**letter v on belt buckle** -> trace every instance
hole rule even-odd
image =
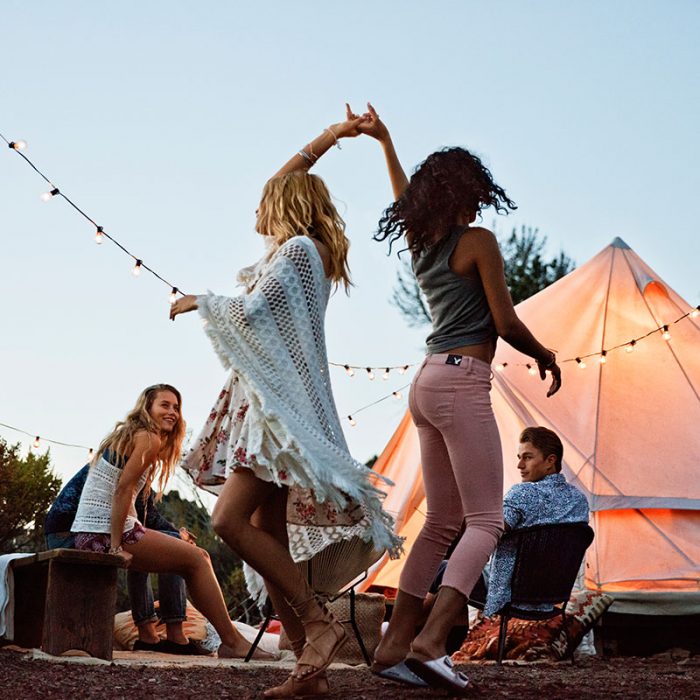
[[[460,355],[448,354],[445,364],[457,366],[461,364],[463,357]]]

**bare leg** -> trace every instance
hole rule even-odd
[[[267,501],[260,505],[251,518],[252,525],[272,536],[288,551],[289,547],[286,520],[288,489],[284,487],[275,490]],[[285,599],[284,594],[270,580],[265,580],[266,589],[274,608],[285,630],[297,657],[301,655],[305,639],[304,626]],[[300,647],[294,647],[300,643]]]
[[[292,560],[288,548],[269,533],[252,524],[253,513],[264,504],[276,511],[274,522],[286,516],[286,500],[272,498],[279,487],[272,483],[259,480],[249,469],[239,469],[228,478],[219,497],[212,516],[212,524],[217,534],[270,584],[275,596],[281,594],[303,623],[307,644],[294,672],[297,679],[316,677],[325,669],[346,639],[346,633],[343,627],[320,606],[307,582]]]
[[[457,618],[462,614],[467,602],[466,597],[454,588],[444,586],[440,588],[432,610],[424,627],[414,640],[411,646],[411,655],[423,661],[439,658],[446,654],[446,640]]]
[[[133,556],[132,565],[135,569],[158,573],[177,573],[185,578],[190,595],[196,607],[212,624],[221,638],[224,645],[229,648],[236,657],[244,657],[251,645],[240,634],[230,620],[223,596],[210,562],[208,553],[202,549],[157,531],[147,530],[143,538],[134,544],[123,546]]]
[[[374,659],[376,666],[380,668],[392,666],[404,660],[410,649],[415,636],[417,627],[424,618],[424,600],[399,589],[389,625],[375,652]]]

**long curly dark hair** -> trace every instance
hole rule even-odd
[[[482,210],[493,206],[499,214],[518,208],[501,187],[495,183],[492,175],[479,158],[466,149],[459,147],[448,147],[429,155],[415,170],[406,189],[399,199],[384,211],[373,240],[382,241],[389,239],[389,250],[397,239],[406,236],[409,250],[414,254],[420,253],[428,246],[447,234],[460,215],[471,213],[479,215]]]

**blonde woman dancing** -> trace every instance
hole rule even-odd
[[[339,139],[357,136],[361,117],[332,125],[291,158],[265,186],[258,209],[256,230],[268,239],[268,255],[238,278],[246,285],[246,293],[236,298],[209,295],[183,297],[172,306],[171,317],[198,308],[206,323],[205,328],[223,364],[233,371],[187,463],[205,485],[224,481],[212,519],[214,529],[262,578],[299,659],[293,672],[283,685],[266,691],[266,697],[299,697],[329,693],[325,670],[346,639],[344,628],[319,602],[293,560],[308,558],[334,540],[357,535],[395,554],[400,544],[393,532],[393,521],[381,508],[382,493],[373,482],[372,472],[349,455],[331,392],[324,333],[324,316],[332,285],[350,285],[344,222],[336,210],[323,180],[307,171]],[[287,504],[301,518],[297,527],[287,527]]]

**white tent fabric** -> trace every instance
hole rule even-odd
[[[693,308],[671,289],[618,237],[592,260],[516,307],[519,316],[545,345],[557,350],[563,370],[563,389],[547,400],[546,386],[524,366],[532,361],[500,341],[496,353],[492,400],[501,436],[505,468],[505,489],[519,481],[515,456],[520,430],[529,425],[544,425],[558,432],[565,446],[564,475],[587,495],[596,536],[586,558],[586,586],[614,595],[613,611],[648,614],[700,614],[700,349],[700,317],[686,316]],[[407,415],[374,467],[396,482],[384,506],[397,517],[400,533],[407,537],[407,551],[421,527],[425,510],[416,433]],[[380,563],[367,584],[396,587],[403,559]],[[669,325],[669,341],[656,328]],[[629,341],[639,338],[629,353]],[[604,363],[600,362],[602,350],[607,350]]]

